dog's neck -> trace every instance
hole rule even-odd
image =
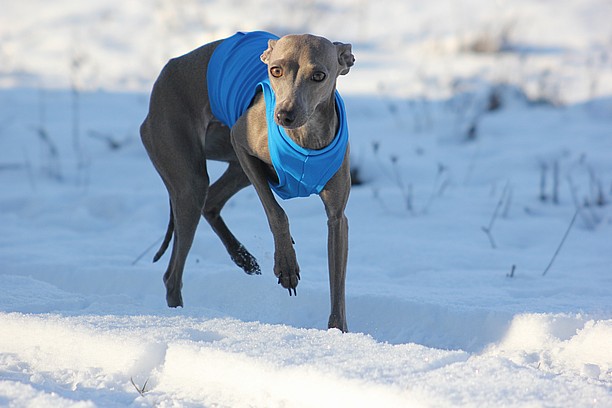
[[[339,122],[336,110],[335,93],[332,92],[331,98],[323,103],[319,104],[312,115],[304,125],[295,129],[285,129],[286,134],[295,142],[299,145],[305,148],[315,150],[319,150],[329,145],[333,140],[337,134]]]

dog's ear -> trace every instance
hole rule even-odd
[[[273,40],[272,39],[268,40],[268,48],[264,51],[260,57],[261,61],[265,63],[266,64],[268,64],[270,55],[273,49],[276,44],[277,40]]]
[[[355,58],[352,52],[352,48],[351,44],[344,44],[340,42],[333,42],[336,47],[338,57],[338,61],[340,66],[339,75],[345,75],[349,73],[350,67],[354,66]]]

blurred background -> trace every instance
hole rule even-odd
[[[612,2],[605,0],[434,0],[426,3],[412,0],[303,0],[298,2],[285,0],[114,0],[76,2],[70,0],[2,0],[0,17],[0,87],[64,88],[74,86],[85,90],[148,91],[165,61],[210,41],[228,36],[237,31],[266,30],[279,34],[308,32],[328,37],[332,40],[352,43],[357,60],[356,69],[338,85],[344,92],[436,99],[451,96],[475,81],[515,85],[533,99],[546,99],[555,104],[573,103],[612,93]]]

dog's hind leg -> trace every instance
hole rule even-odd
[[[236,193],[250,184],[249,180],[238,161],[230,161],[228,167],[221,177],[214,183],[210,187],[204,209],[203,214],[206,219],[223,243],[233,261],[248,274],[261,274],[260,268],[255,258],[248,251],[237,239],[228,228],[220,214],[220,212],[227,201]]]
[[[174,224],[174,238],[172,250],[172,255],[163,279],[166,287],[166,299],[169,307],[174,307],[183,306],[183,302],[181,293],[182,285],[182,277],[187,256],[191,248],[206,196],[206,192],[208,185],[208,181],[207,177],[199,177],[191,180],[188,184],[188,188],[193,190],[182,191],[178,193],[171,193],[172,209]]]
[[[167,189],[170,198],[171,218],[162,250],[169,240],[169,234],[173,234],[172,255],[163,279],[166,289],[166,299],[169,307],[183,306],[181,291],[183,271],[188,253],[192,245],[196,229],[202,213],[207,194],[209,183],[203,147],[197,134],[198,126],[181,118],[170,120],[162,114],[148,116],[141,128],[143,142],[152,161]]]

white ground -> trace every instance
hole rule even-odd
[[[346,0],[304,2],[194,0],[185,2],[26,0],[2,5],[0,16],[0,358],[0,406],[29,407],[150,407],[494,406],[565,407],[612,406],[612,28],[612,3],[605,0],[571,1],[353,2]],[[351,229],[346,301],[350,334],[325,329],[329,307],[325,216],[318,198],[282,202],[290,217],[302,274],[297,297],[289,297],[272,276],[272,240],[260,205],[252,187],[240,192],[223,211],[228,224],[261,263],[263,276],[245,276],[230,260],[219,241],[203,220],[188,261],[184,282],[185,309],[167,309],[161,277],[168,257],[151,265],[152,249],[166,230],[167,196],[138,139],[138,126],[146,113],[149,88],[166,59],[238,30],[268,29],[280,33],[309,31],[352,44],[357,63],[349,75],[338,80],[349,114],[353,163],[364,183],[353,188],[347,212]],[[474,44],[497,48],[506,29],[503,52],[474,53]],[[542,277],[578,209],[576,218],[547,275]],[[487,111],[492,92],[499,96],[501,109]],[[555,166],[558,170],[558,203],[553,203]],[[483,229],[493,221],[491,233],[495,249]],[[219,174],[224,166],[213,163],[210,173]]]

